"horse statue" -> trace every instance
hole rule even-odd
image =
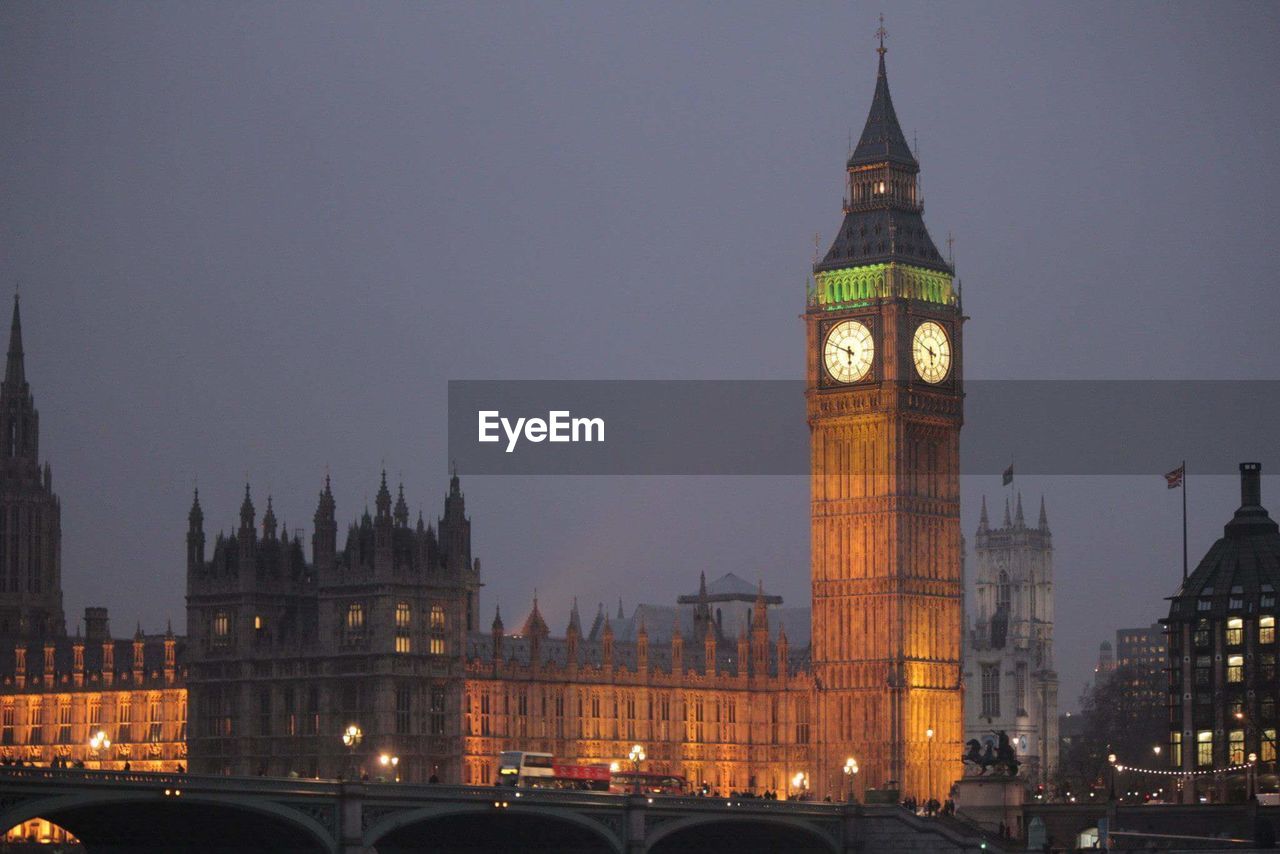
[[[991,731],[998,738],[995,746],[989,741],[984,745],[976,739],[971,739],[966,742],[966,751],[963,758],[967,770],[971,765],[977,776],[985,776],[994,770],[1004,769],[1008,776],[1015,777],[1020,765],[1006,731]]]

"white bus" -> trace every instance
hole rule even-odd
[[[498,785],[518,787],[546,787],[551,785],[554,774],[554,757],[548,753],[535,753],[519,751],[505,751],[500,754]]]

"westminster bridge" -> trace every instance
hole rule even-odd
[[[323,854],[391,854],[395,852],[540,851],[636,854],[790,851],[838,854],[885,851],[970,852],[997,850],[973,831],[953,821],[920,818],[896,806],[728,798],[625,795],[588,792],[270,778],[250,778],[2,766],[0,770],[0,831],[39,817],[56,824],[78,837],[88,852],[283,851]]]

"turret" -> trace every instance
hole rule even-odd
[[[757,673],[766,674],[767,670],[769,627],[766,602],[762,580],[758,586],[758,591],[752,615],[751,644],[752,650],[752,667]]]
[[[145,678],[145,638],[139,622],[133,639],[132,650],[132,682],[135,687],[141,685]]]
[[[22,690],[26,688],[27,678],[27,649],[24,643],[17,643],[14,648],[15,663],[14,668],[16,689]]]
[[[267,508],[262,523],[264,540],[274,540],[277,536],[277,520],[273,508],[272,496],[268,494]]]
[[[492,660],[496,669],[503,657],[503,646],[504,628],[500,612],[500,606],[495,606],[495,616],[491,626],[492,650]]]
[[[738,674],[742,676],[748,675],[750,667],[750,641],[748,635],[746,624],[744,623],[739,626],[739,633],[737,639],[737,660]]]
[[[787,675],[787,666],[789,647],[788,639],[785,630],[785,626],[780,626],[777,641],[777,675],[780,682],[785,682]]]
[[[85,666],[84,655],[85,645],[78,628],[72,644],[73,658],[73,683],[75,687],[82,687],[84,683]]]
[[[649,639],[645,624],[643,614],[640,618],[639,628],[636,636],[637,670],[642,674],[647,673],[649,665]]]
[[[403,482],[398,485],[398,495],[395,506],[393,516],[396,528],[407,528],[409,523],[409,510],[405,499]]]
[[[684,643],[679,624],[679,618],[677,614],[671,638],[671,672],[673,676],[680,676],[683,672],[683,649]]]
[[[714,676],[717,671],[717,650],[716,635],[714,631],[708,628],[704,632],[703,640],[704,654],[704,673],[708,676]]]
[[[104,687],[109,688],[114,684],[115,671],[114,660],[114,651],[115,645],[113,640],[108,636],[102,640],[102,679]]]
[[[51,689],[55,683],[55,646],[53,640],[46,640],[44,644],[44,660],[43,683],[46,689]]]
[[[602,638],[603,667],[607,671],[612,670],[614,665],[614,643],[615,637],[611,622],[606,617]]]
[[[439,545],[441,552],[441,558],[445,569],[456,576],[460,576],[471,568],[472,562],[471,553],[470,520],[466,517],[464,496],[460,489],[459,477],[455,468],[450,479],[450,489],[445,501],[445,511],[438,524]]]
[[[203,515],[199,500],[198,488],[194,491],[193,503],[189,512],[189,528],[187,536],[187,562],[189,575],[202,570],[204,566],[204,559],[205,537],[203,530]]]
[[[389,572],[392,566],[392,540],[393,520],[391,512],[391,498],[386,479],[386,473],[383,469],[379,490],[376,497],[374,527],[375,569],[381,572]]]
[[[539,610],[538,599],[535,591],[531,611],[521,630],[521,634],[528,638],[530,649],[530,666],[536,668],[540,666],[543,644],[550,632],[545,621]]]
[[[171,621],[166,625],[166,632],[164,638],[164,679],[166,685],[171,685],[175,682],[176,670],[176,638],[173,631]]]
[[[571,672],[577,670],[579,646],[582,634],[581,624],[576,596],[572,603],[568,626],[566,630],[566,640],[567,664]]]
[[[336,539],[337,527],[335,517],[335,504],[330,485],[330,476],[326,474],[323,489],[320,494],[314,518],[314,531],[312,540],[313,556],[317,571],[333,569],[336,553]]]

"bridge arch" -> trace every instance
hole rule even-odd
[[[75,834],[90,854],[100,848],[125,845],[132,851],[180,852],[185,850],[198,851],[218,846],[241,851],[279,851],[333,854],[338,848],[329,830],[307,814],[269,800],[239,795],[184,794],[169,798],[157,791],[126,792],[90,792],[34,798],[12,804],[0,811],[0,833],[33,818],[44,818]]]
[[[430,833],[433,844],[442,846],[439,850],[462,850],[463,839],[478,851],[489,850],[505,845],[509,850],[513,839],[519,839],[526,847],[518,850],[537,850],[541,839],[547,838],[546,850],[588,852],[595,854],[623,854],[622,841],[603,824],[582,813],[565,808],[541,806],[535,808],[512,805],[498,810],[487,804],[441,805],[401,811],[386,817],[371,826],[363,835],[363,846],[380,854],[402,850],[418,850],[423,841],[415,839],[419,832]]]
[[[726,815],[694,816],[661,824],[646,835],[646,850],[652,854],[664,854],[689,850],[712,852],[729,850],[746,854],[782,851],[822,854],[840,854],[840,845],[812,825],[800,819],[778,816],[745,816],[740,818]]]

